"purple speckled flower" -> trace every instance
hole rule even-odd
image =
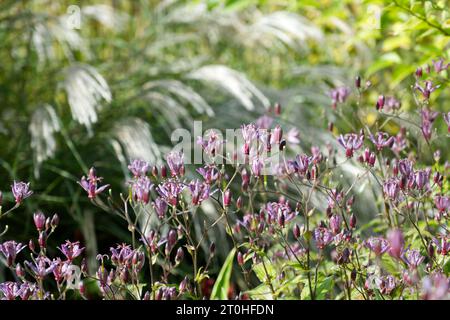
[[[219,173],[217,169],[213,166],[208,166],[208,165],[204,167],[202,167],[197,169],[197,172],[202,176],[206,183],[210,184],[219,178]]]
[[[371,134],[370,139],[376,147],[378,151],[380,151],[384,148],[387,147],[391,147],[394,141],[394,138],[389,136],[387,133],[383,132],[377,132],[376,135],[372,135]]]
[[[372,237],[365,241],[365,246],[369,249],[375,253],[375,255],[380,256],[386,252],[390,249],[389,243],[386,239],[379,237]]]
[[[130,165],[128,165],[128,168],[134,176],[135,177],[145,176],[148,172],[150,168],[150,164],[147,162],[142,160],[136,159],[132,161]]]
[[[2,300],[16,300],[18,297],[22,300],[27,300],[35,293],[36,289],[36,285],[26,282],[22,283],[14,282],[5,282],[0,284],[0,291],[3,295]]]
[[[179,194],[182,192],[185,187],[185,186],[175,181],[169,180],[159,185],[156,189],[159,194],[166,202],[167,203],[174,206],[177,205],[178,199]]]
[[[421,255],[419,250],[411,249],[405,253],[405,260],[409,267],[413,269],[416,269],[423,261],[425,257]]]
[[[2,253],[6,260],[8,267],[12,266],[15,262],[16,257],[19,252],[22,251],[25,246],[25,245],[16,242],[12,240],[13,241],[7,241],[1,244],[0,245],[0,252]]]
[[[350,133],[343,136],[342,133],[338,139],[339,144],[346,149],[346,154],[347,158],[351,158],[356,150],[360,149],[362,147],[364,139],[364,135],[360,134],[361,135],[358,135],[354,133]]]
[[[66,243],[62,245],[58,248],[65,256],[67,260],[71,261],[76,258],[83,252],[84,248],[81,248],[79,242],[71,242],[67,240],[66,239]]]
[[[434,86],[432,82],[430,80],[426,80],[423,85],[421,85],[418,83],[416,83],[414,88],[420,92],[421,92],[424,98],[424,99],[428,100],[429,99],[432,92],[433,92],[441,86],[439,85]]]
[[[150,197],[150,191],[152,190],[153,186],[152,182],[150,180],[147,176],[142,176],[131,182],[132,184],[132,191],[133,199],[136,201],[141,202],[146,204],[149,203]]]
[[[14,181],[12,186],[11,187],[13,195],[17,204],[20,204],[23,200],[27,198],[33,194],[33,190],[32,192],[29,188],[30,184],[31,183],[19,182]]]
[[[342,220],[341,216],[336,214],[337,215],[332,215],[329,220],[330,228],[334,234],[338,234],[340,231]]]
[[[323,249],[327,245],[332,242],[333,238],[333,236],[332,232],[328,229],[324,227],[316,227],[318,228],[314,229],[313,235],[315,242],[316,240],[316,245],[319,249]]]
[[[383,189],[385,196],[394,201],[399,199],[398,198],[400,190],[399,182],[396,178],[392,178],[383,183]]]
[[[433,238],[432,242],[436,245],[437,253],[443,255],[443,256],[447,255],[450,251],[450,243],[449,239],[445,236],[440,236],[437,238]]]
[[[91,168],[89,172],[88,177],[83,176],[79,182],[78,182],[84,190],[88,193],[88,197],[93,200],[97,195],[106,190],[109,186],[110,185],[106,185],[99,187],[98,186],[98,182],[102,180],[102,177],[97,177],[96,174],[95,169]]]
[[[164,218],[165,215],[167,211],[168,206],[166,202],[162,198],[158,197],[158,199],[157,197],[153,203],[153,206],[157,214],[160,219]]]
[[[439,217],[440,218],[442,214],[448,212],[450,209],[450,197],[446,196],[438,195],[434,198],[434,202],[437,209],[438,209]]]
[[[169,167],[171,173],[174,177],[176,176],[183,175],[184,171],[184,156],[182,152],[180,150],[179,152],[173,151],[175,152],[170,152],[166,157],[167,163]]]
[[[56,266],[55,262],[50,260],[49,258],[39,255],[32,264],[30,261],[25,261],[25,265],[29,266],[28,267],[33,273],[36,278],[41,279],[45,278],[49,273],[53,272],[53,271]]]
[[[193,181],[189,184],[189,188],[191,192],[192,199],[192,203],[194,206],[200,204],[205,200],[209,198],[210,187],[207,183],[196,180],[197,181]]]

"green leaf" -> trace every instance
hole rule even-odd
[[[233,263],[236,250],[233,248],[227,257],[221,269],[217,279],[212,290],[210,299],[213,300],[218,299],[223,300],[227,300],[228,296],[228,292],[230,279],[232,270]]]

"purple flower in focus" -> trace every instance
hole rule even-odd
[[[328,229],[324,227],[318,227],[314,229],[313,236],[313,237],[316,242],[316,246],[320,249],[322,249],[327,245],[332,242],[333,238],[333,236],[332,232]]]
[[[185,187],[185,186],[175,181],[173,181],[169,180],[159,185],[156,189],[159,194],[166,202],[167,203],[171,205],[176,206],[178,201],[178,197]]]
[[[417,170],[414,175],[415,179],[415,183],[418,189],[421,190],[425,187],[428,189],[430,178],[431,173],[431,169],[429,168],[422,170]]]
[[[18,182],[14,181],[12,186],[11,187],[13,195],[17,204],[19,204],[25,199],[33,194],[33,192],[29,188],[30,183],[20,182]]]
[[[167,203],[159,197],[158,198],[157,197],[153,203],[153,206],[157,214],[160,219],[164,218],[165,215],[167,211],[167,207],[168,207]]]
[[[291,161],[290,163],[294,171],[304,176],[307,172],[311,163],[312,157],[306,155],[306,154],[302,154],[296,156],[294,161]]]
[[[150,192],[153,187],[153,185],[149,178],[146,176],[142,176],[138,178],[137,179],[137,180],[132,181],[132,194],[135,201],[141,202],[147,204],[149,203],[150,197]]]
[[[207,166],[199,168],[197,170],[198,173],[201,174],[206,183],[210,184],[219,178],[219,173],[217,169],[213,166],[208,166],[207,164]]]
[[[12,266],[15,262],[16,257],[19,252],[22,251],[25,246],[25,245],[16,242],[12,240],[13,241],[7,241],[1,244],[0,245],[0,252],[2,253],[6,260],[8,267]]]
[[[352,157],[354,152],[362,147],[364,139],[364,135],[360,134],[361,135],[358,135],[354,133],[350,133],[343,136],[342,133],[338,139],[338,141],[346,150],[346,154],[347,158],[351,158]]]
[[[88,198],[93,199],[99,194],[105,190],[109,187],[109,185],[105,185],[100,187],[98,187],[98,182],[102,180],[102,177],[98,177],[97,178],[94,167],[90,169],[87,179],[84,175],[81,179],[79,183],[88,194]]]
[[[180,151],[178,152],[170,152],[166,157],[167,163],[171,172],[172,176],[176,176],[183,175],[184,171],[184,157],[183,153]]]
[[[365,241],[365,246],[369,249],[375,253],[375,255],[380,256],[386,252],[390,249],[389,243],[386,239],[378,237],[372,237]]]
[[[67,260],[71,261],[76,258],[83,252],[84,248],[81,248],[79,242],[71,242],[67,240],[66,239],[66,243],[57,248],[66,256]]]
[[[135,161],[134,159],[130,165],[128,165],[128,168],[134,176],[135,177],[145,176],[148,172],[150,168],[150,164],[148,162],[141,160],[136,159]]]
[[[33,273],[35,277],[42,280],[44,278],[50,273],[53,272],[54,268],[56,267],[56,263],[52,261],[48,258],[41,255],[37,257],[33,263],[29,262],[30,261],[25,261],[25,265],[27,265]]]
[[[390,199],[396,201],[394,200],[398,200],[398,198],[400,190],[399,182],[396,178],[392,178],[383,183],[383,188],[384,194]]]
[[[196,180],[195,182],[193,181],[189,184],[189,188],[191,192],[192,200],[192,204],[195,206],[200,204],[205,200],[209,198],[209,195],[210,187],[207,183]]]

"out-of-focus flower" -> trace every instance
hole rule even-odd
[[[449,280],[446,276],[441,273],[435,273],[430,275],[423,278],[422,283],[422,298],[425,300],[440,300],[449,298],[450,288],[450,284]]]
[[[293,127],[295,128],[291,128],[286,134],[286,141],[290,144],[296,145],[300,143],[300,134],[297,128]]]
[[[387,147],[391,147],[393,142],[394,142],[394,138],[389,136],[387,133],[383,132],[377,132],[375,136],[373,135],[370,136],[370,139],[376,147],[378,151],[380,151],[384,148]]]
[[[215,131],[211,130],[212,131],[209,131],[205,138],[199,136],[197,139],[197,144],[199,144],[205,152],[207,154],[213,157],[221,150],[221,146],[222,146],[224,142],[221,136]]]
[[[58,248],[65,256],[67,260],[71,261],[78,257],[83,251],[85,249],[80,247],[80,243],[78,241],[74,242],[69,242],[71,241],[66,240],[66,243],[62,245]]]
[[[361,135],[358,135],[354,133],[350,133],[343,136],[342,133],[338,139],[339,144],[346,149],[346,155],[349,159],[353,156],[354,152],[362,147],[364,139],[364,135],[360,134]]]
[[[415,173],[415,183],[418,189],[422,190],[423,189],[426,187],[426,189],[428,189],[430,178],[431,173],[431,169],[429,168],[422,170],[417,170]]]
[[[438,211],[438,220],[440,220],[441,215],[444,214],[450,210],[450,197],[446,196],[438,195],[434,197],[434,202]]]
[[[433,92],[441,86],[439,85],[434,86],[432,82],[430,80],[426,80],[423,85],[421,85],[418,83],[416,83],[414,88],[420,92],[421,92],[425,100],[427,100],[429,99],[432,92]]]
[[[390,96],[391,97],[386,97],[385,102],[385,111],[391,111],[400,109],[401,105],[401,102],[394,97]]]
[[[273,122],[273,118],[267,115],[264,115],[260,117],[255,121],[255,124],[258,128],[263,129],[269,129],[271,126]]]
[[[340,215],[332,215],[329,220],[330,222],[330,228],[334,234],[335,234],[339,233],[342,221]]]
[[[332,100],[332,108],[335,109],[336,109],[338,103],[344,103],[347,99],[350,94],[351,91],[350,88],[343,86],[333,89],[330,93],[330,96]]]
[[[378,237],[370,237],[369,239],[365,241],[365,246],[375,253],[375,255],[380,256],[386,252],[390,249],[389,243],[386,239]]]
[[[443,117],[448,127],[448,133],[450,133],[450,112],[449,112],[445,114],[444,112]]]
[[[384,277],[380,277],[375,280],[375,283],[382,294],[386,294],[389,295],[395,287],[396,286],[395,279],[392,275],[388,275]]]
[[[422,263],[425,257],[421,255],[419,250],[411,249],[405,253],[405,260],[409,267],[415,269]]]
[[[305,175],[307,172],[311,163],[312,157],[309,156],[305,154],[300,154],[302,155],[297,155],[294,160],[289,162],[291,169],[295,172],[299,173],[301,175]]]
[[[0,284],[0,291],[3,295],[2,300],[16,300],[18,297],[22,300],[28,300],[31,296],[35,294],[36,289],[35,285],[28,282],[20,283],[14,282],[5,282]]]
[[[387,239],[389,243],[389,254],[394,257],[400,259],[404,249],[404,240],[403,233],[398,229],[393,229],[395,230],[390,230],[387,235]]]
[[[219,178],[219,174],[218,170],[214,166],[208,165],[207,166],[199,168],[197,170],[198,173],[201,174],[206,183],[210,184]]]
[[[12,266],[15,262],[15,261],[17,254],[25,248],[25,245],[16,242],[12,240],[13,241],[7,241],[1,244],[0,245],[0,252],[2,253],[6,260],[8,267]]]
[[[136,159],[137,160],[133,160],[129,166],[128,164],[128,168],[134,176],[135,177],[145,176],[148,172],[150,168],[150,164],[147,162],[142,160]]]
[[[400,188],[398,179],[394,178],[392,178],[383,183],[383,189],[385,196],[392,200],[398,200],[399,192],[400,192]]]
[[[401,151],[402,151],[406,148],[407,144],[406,135],[406,129],[403,127],[402,127],[397,135],[393,137],[394,139],[391,149],[394,150],[392,151],[398,155],[399,155]]]
[[[271,141],[269,141],[273,144],[278,144],[280,143],[282,138],[283,132],[282,128],[278,125],[272,130]]]
[[[230,189],[226,189],[223,194],[223,205],[224,207],[228,207],[230,206],[232,197]]]
[[[447,70],[450,65],[450,63],[445,64],[444,60],[445,59],[441,58],[437,60],[432,60],[432,62],[434,69],[436,73],[440,73],[442,71]]]
[[[436,245],[437,253],[443,255],[443,256],[447,255],[450,251],[450,243],[449,239],[445,236],[441,236],[437,238],[433,238],[433,243]]]
[[[19,182],[14,181],[12,186],[11,187],[13,195],[17,204],[20,204],[23,200],[27,198],[33,194],[33,190],[32,192],[29,188],[30,184],[31,183]]]

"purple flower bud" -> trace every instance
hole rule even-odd
[[[179,247],[176,253],[175,260],[176,264],[177,264],[181,263],[184,258],[184,252],[182,248],[180,247]]]
[[[342,221],[340,216],[338,215],[332,215],[329,220],[330,220],[330,227],[331,231],[335,234],[338,234],[340,230],[341,223]]]
[[[387,239],[389,242],[390,247],[389,252],[390,255],[398,259],[400,259],[404,248],[404,240],[402,232],[398,229],[393,229],[395,230],[390,230],[387,235]]]
[[[421,78],[423,74],[423,71],[421,67],[418,67],[415,72],[416,79],[417,78]]]
[[[60,220],[58,215],[56,214],[54,214],[51,220],[51,223],[50,224],[53,229],[55,229],[59,224]]]
[[[275,115],[279,116],[281,113],[281,105],[278,101],[277,103],[275,103],[274,107],[274,111]]]
[[[171,248],[176,244],[177,240],[177,232],[173,229],[172,229],[168,232],[167,241],[167,242],[170,248]]]
[[[34,241],[30,239],[29,242],[29,246],[28,244],[29,249],[33,252],[35,252],[35,248]]]
[[[15,270],[16,272],[17,277],[22,278],[25,276],[25,272],[23,268],[21,266],[19,262],[16,266]]]
[[[46,218],[42,212],[37,212],[33,214],[33,218],[35,226],[38,231],[42,231],[45,227]]]
[[[38,242],[41,249],[42,249],[46,247],[46,244],[47,236],[45,231],[41,231],[40,233],[39,231],[39,235]]]
[[[360,87],[361,89],[361,78],[360,76],[356,76],[355,81],[355,87],[359,89]]]
[[[349,223],[351,228],[354,229],[356,226],[357,220],[355,215],[353,213],[350,217]]]
[[[380,95],[377,100],[376,107],[377,110],[382,110],[385,104],[385,99],[384,95]]]
[[[167,169],[165,165],[162,165],[161,168],[161,177],[163,178],[167,178]]]
[[[240,252],[238,252],[237,257],[237,261],[240,266],[243,266],[244,264],[244,258],[242,253]]]
[[[300,227],[296,224],[294,224],[293,231],[294,238],[297,240],[300,236]]]
[[[230,206],[231,202],[231,198],[232,198],[230,189],[226,189],[224,193],[223,194],[223,205],[225,208]]]

